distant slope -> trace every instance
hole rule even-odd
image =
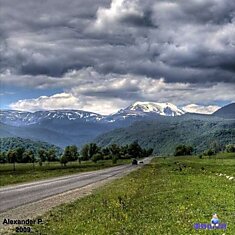
[[[33,141],[29,139],[27,139],[16,137],[8,137],[6,138],[0,138],[1,152],[7,151],[10,149],[12,149],[20,147],[24,148],[26,150],[31,150],[36,153],[40,148],[47,149],[54,148],[58,154],[62,152],[62,149],[54,145],[49,144],[45,142],[37,141]]]
[[[215,116],[229,119],[235,119],[235,103],[232,103],[228,105],[221,108],[212,114]]]
[[[194,146],[197,152],[201,152],[210,147],[210,145],[214,142],[224,145],[235,141],[235,120],[211,119],[212,120],[204,119],[197,119],[165,118],[157,121],[149,121],[137,122],[126,128],[121,128],[102,135],[95,139],[95,142],[102,146],[105,146],[113,143],[122,144],[120,145],[128,144],[136,140],[137,140],[141,146],[154,149],[154,153],[159,154],[173,154],[175,147],[179,144],[186,144]]]
[[[64,147],[67,145],[75,144],[79,146],[85,143],[90,141],[97,136],[102,133],[106,131],[110,131],[111,129],[109,124],[106,125],[101,123],[93,123],[76,121],[69,121],[51,120],[47,120],[42,123],[25,126],[13,126],[2,124],[0,122],[0,137],[18,137],[30,139],[37,141],[42,141],[62,147]]]

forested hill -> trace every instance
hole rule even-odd
[[[213,113],[213,117],[214,116],[230,119],[235,119],[235,103],[231,103],[231,104],[225,106]]]
[[[1,153],[2,152],[4,152],[10,150],[10,149],[23,148],[26,150],[32,150],[35,154],[39,149],[43,149],[47,150],[52,148],[55,149],[58,154],[61,153],[62,153],[62,149],[54,145],[49,144],[45,142],[38,141],[34,141],[29,139],[26,139],[18,137],[8,137],[4,138],[0,138]]]
[[[227,120],[219,119],[221,120],[185,119],[164,119],[162,120],[137,122],[126,128],[121,128],[104,134],[95,139],[95,141],[98,145],[105,146],[114,143],[121,145],[125,145],[137,140],[142,147],[154,149],[154,153],[159,154],[172,154],[177,145],[182,144],[192,145],[198,154],[216,144],[223,148],[226,144],[235,143],[235,120]]]

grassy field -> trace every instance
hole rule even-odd
[[[35,169],[33,169],[32,163],[16,164],[16,170],[14,173],[13,169],[12,164],[0,164],[0,186],[3,186],[13,184],[38,180],[42,179],[46,179],[52,177],[61,176],[83,172],[97,170],[118,165],[130,163],[132,160],[120,160],[114,165],[110,159],[105,161],[99,161],[98,163],[94,163],[89,161],[83,162],[80,164],[77,162],[72,162],[68,163],[66,167],[62,166],[59,162],[45,163],[41,166],[37,163],[35,165]]]
[[[56,234],[65,235],[83,234],[90,235],[104,234],[111,235],[113,234],[118,235],[124,234],[133,235],[164,235],[217,234],[235,235],[235,181],[229,180],[224,176],[217,176],[216,173],[223,173],[231,176],[235,176],[235,154],[228,154],[210,158],[186,157],[158,158],[153,160],[151,164],[145,166],[141,169],[98,190],[92,195],[79,200],[74,203],[69,204],[58,207],[43,216],[44,224],[35,226],[33,234],[52,235]],[[227,224],[227,230],[194,230],[194,223],[210,223],[213,213],[217,213],[221,222]]]

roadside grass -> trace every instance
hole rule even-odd
[[[116,164],[112,164],[112,160],[106,160],[104,161],[99,161],[96,163],[89,161],[85,161],[80,164],[77,162],[69,162],[66,167],[62,166],[59,162],[44,163],[40,167],[38,163],[35,163],[35,169],[33,169],[32,163],[16,163],[16,171],[12,171],[12,164],[0,164],[0,187],[12,184],[27,182],[38,180],[45,179],[53,177],[62,176],[83,172],[97,170],[119,165],[131,163],[131,160],[118,160]]]
[[[92,235],[122,235],[126,234],[131,235],[171,235],[218,234],[235,235],[235,181],[230,181],[224,177],[215,176],[215,172],[220,172],[229,174],[234,176],[235,160],[227,157],[223,158],[221,154],[219,158],[214,159],[191,157],[155,158],[151,164],[145,166],[141,169],[131,173],[127,176],[101,188],[92,195],[81,199],[73,203],[60,206],[52,210],[43,216],[44,224],[33,227],[33,234],[52,235],[56,234],[65,235],[77,235],[81,234]],[[227,224],[227,230],[194,230],[194,223],[210,223],[213,213],[217,213],[221,222]]]

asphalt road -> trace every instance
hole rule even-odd
[[[29,203],[38,201],[45,198],[79,188],[101,181],[114,176],[121,175],[132,169],[136,167],[131,165],[123,165],[121,166],[113,167],[91,172],[81,173],[74,175],[62,177],[59,177],[47,180],[38,181],[31,183],[22,184],[14,186],[9,186],[0,188],[0,213],[7,211],[7,210],[15,208]],[[147,164],[151,159],[151,158],[144,159],[144,164],[139,164],[142,165]]]

